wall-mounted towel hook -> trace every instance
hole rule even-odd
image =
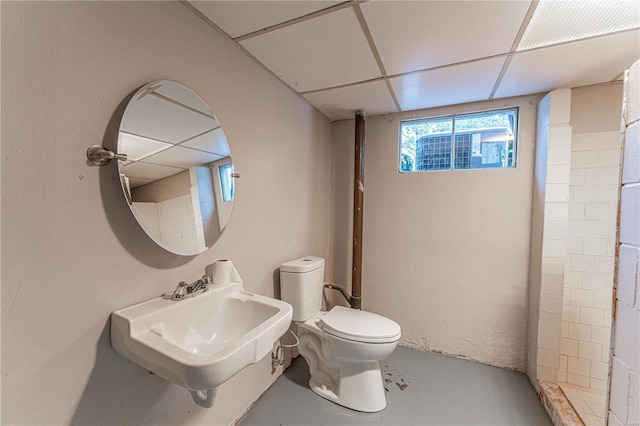
[[[102,146],[98,145],[93,145],[87,149],[87,157],[90,162],[94,165],[98,166],[102,166],[106,165],[110,163],[112,159],[117,159],[123,161],[127,160],[127,154],[116,154],[115,152],[108,150]]]

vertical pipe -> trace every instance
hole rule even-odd
[[[352,278],[352,286],[351,307],[355,309],[361,309],[362,254],[363,226],[364,175],[364,155],[365,133],[365,115],[363,111],[357,111],[355,119],[355,152],[354,175],[354,197],[353,220],[353,243]]]

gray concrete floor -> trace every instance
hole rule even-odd
[[[552,425],[538,398],[536,393],[525,374],[430,352],[424,352],[399,346],[391,356],[381,363],[386,383],[387,407],[379,413],[359,413],[332,403],[314,394],[308,387],[309,371],[305,360],[300,356],[256,403],[241,423],[242,426],[295,425],[519,425]]]

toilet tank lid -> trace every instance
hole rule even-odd
[[[282,264],[281,267],[281,272],[287,272],[300,273],[309,272],[320,268],[324,266],[324,259],[320,257],[310,256],[306,256],[301,258],[290,261]]]

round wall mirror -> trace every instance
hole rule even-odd
[[[234,173],[230,150],[223,130],[208,105],[194,92],[182,84],[172,81],[163,80],[150,83],[138,90],[127,105],[120,125],[117,153],[127,155],[127,160],[118,162],[123,191],[132,212],[143,230],[160,246],[170,252],[180,255],[194,255],[204,252],[216,242],[227,225],[232,211],[235,190]]]

